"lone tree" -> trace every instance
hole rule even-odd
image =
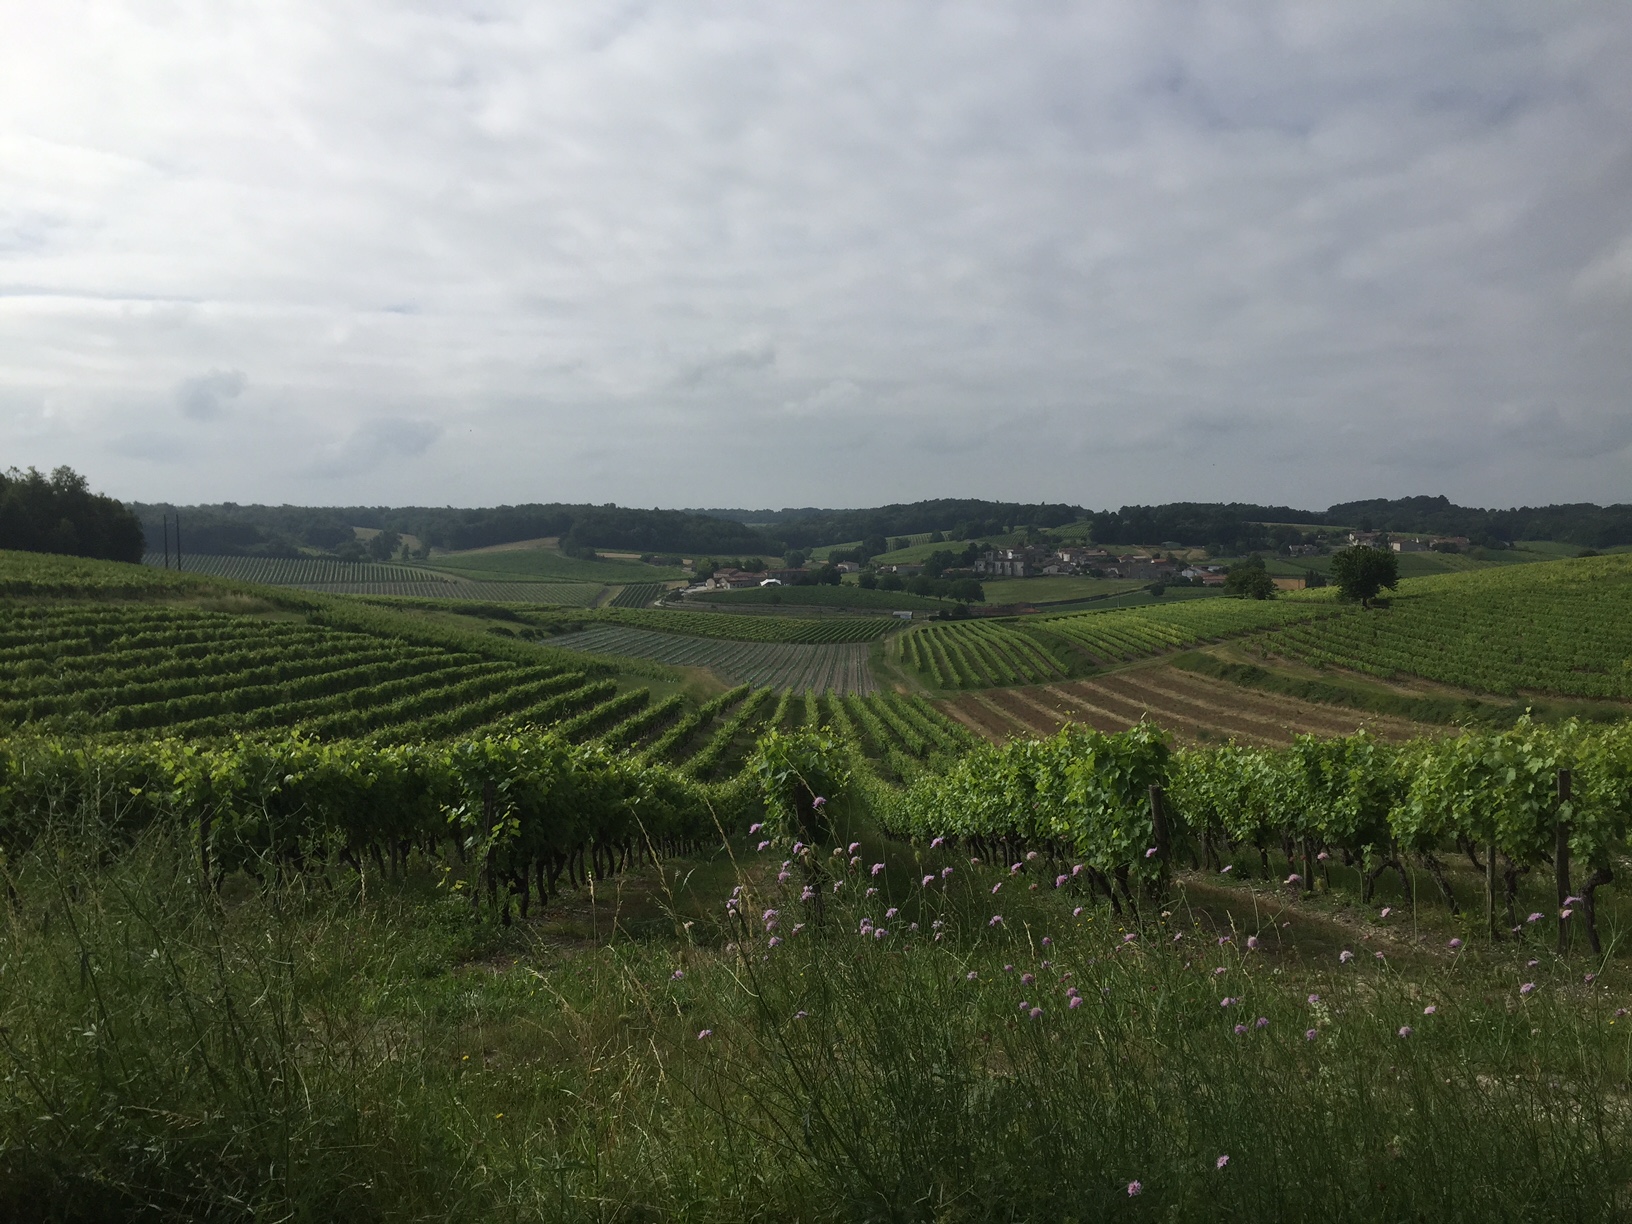
[[[1383,588],[1396,589],[1398,581],[1398,558],[1393,552],[1362,546],[1358,546],[1334,553],[1331,569],[1332,577],[1339,587],[1343,598],[1358,601],[1365,607]]]
[[[1267,573],[1263,559],[1255,555],[1229,568],[1223,591],[1228,595],[1261,600],[1273,598],[1277,592],[1273,580]]]

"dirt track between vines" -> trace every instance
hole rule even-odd
[[[1050,735],[1067,722],[1082,723],[1106,732],[1121,731],[1145,718],[1169,730],[1182,743],[1216,744],[1231,739],[1244,744],[1285,745],[1296,734],[1344,735],[1365,727],[1380,738],[1393,741],[1449,733],[1449,728],[1263,693],[1168,666],[1129,669],[1094,678],[1043,685],[965,692],[942,703],[944,711],[987,739],[999,741],[1015,736]]]

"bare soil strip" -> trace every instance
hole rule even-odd
[[[1007,718],[1001,712],[978,700],[973,695],[965,694],[954,700],[942,703],[940,708],[986,740],[999,743],[1026,732]]]
[[[1098,731],[1126,731],[1131,724],[1124,713],[1118,713],[1089,700],[1087,696],[1052,683],[1047,690],[1068,703],[1077,713],[1075,720],[1088,725]]]
[[[1188,700],[1199,706],[1270,723],[1292,733],[1308,731],[1331,735],[1349,734],[1363,726],[1384,739],[1403,740],[1423,735],[1431,730],[1427,725],[1400,718],[1256,693],[1220,681],[1171,668],[1154,670],[1142,680],[1150,690]]]
[[[1046,737],[1053,734],[1060,722],[1058,716],[1052,716],[1052,724],[1048,717],[1040,717],[1037,711],[1020,700],[1016,700],[1017,690],[992,689],[976,694],[977,699],[991,706],[1022,728],[1024,732],[1040,737]]]

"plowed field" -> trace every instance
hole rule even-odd
[[[1233,738],[1239,742],[1264,745],[1284,744],[1301,731],[1326,735],[1350,734],[1363,725],[1383,739],[1402,740],[1429,733],[1444,734],[1445,728],[1250,691],[1222,681],[1164,666],[1131,669],[1090,679],[968,693],[941,704],[944,711],[987,739],[1000,740],[1019,735],[1050,735],[1067,721],[1086,724],[1107,732],[1120,731],[1146,718],[1170,730],[1181,743],[1214,743]]]

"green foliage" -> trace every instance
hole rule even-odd
[[[1331,566],[1331,575],[1343,598],[1366,605],[1384,589],[1394,589],[1398,584],[1398,557],[1392,551],[1361,546],[1343,550],[1333,555]]]
[[[1385,678],[1413,674],[1485,693],[1516,695],[1532,692],[1624,700],[1632,697],[1632,558],[1624,555],[1543,563],[1432,578],[1405,580],[1388,608],[1315,620],[1278,629],[1265,645],[1318,666],[1335,666]],[[1319,602],[1286,600],[1272,606],[1320,607]]]
[[[144,548],[140,519],[130,510],[112,498],[90,492],[86,480],[67,466],[58,466],[48,477],[31,467],[24,473],[13,467],[0,474],[0,549],[62,554],[122,562],[139,562]]]
[[[832,835],[828,805],[842,798],[850,786],[854,745],[828,727],[806,727],[788,733],[774,728],[759,738],[746,768],[757,781],[766,816],[767,829],[775,836],[812,845],[824,845]]]
[[[874,687],[865,646],[858,643],[809,644],[778,642],[743,642],[654,632],[616,625],[596,624],[582,631],[553,638],[552,643],[564,649],[601,655],[635,657],[683,667],[706,667],[723,678],[773,688],[855,691],[870,691]]]
[[[1274,581],[1266,571],[1262,557],[1254,556],[1229,568],[1223,591],[1228,595],[1246,599],[1265,600],[1273,598],[1276,593]]]
[[[599,621],[657,632],[744,642],[838,643],[871,641],[887,633],[898,623],[892,618],[873,616],[814,616],[804,617],[740,614],[646,608],[611,607],[582,612],[554,613],[531,609],[520,612],[529,622],[556,632],[572,632]]]

